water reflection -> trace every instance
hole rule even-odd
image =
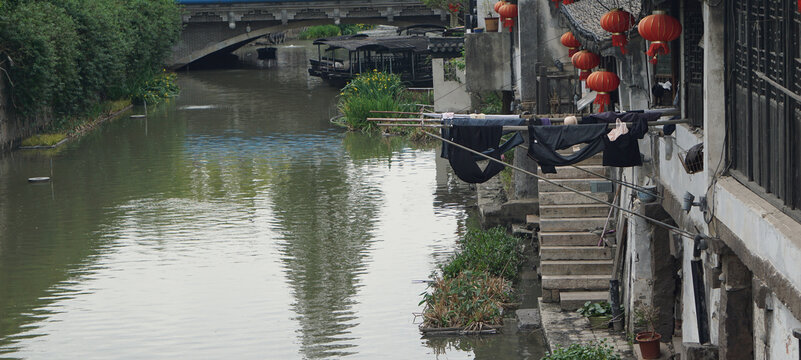
[[[431,147],[415,145],[401,139],[342,132],[328,122],[338,91],[307,75],[305,67],[289,68],[280,66],[307,56],[301,47],[279,52],[278,67],[265,71],[237,70],[181,74],[182,95],[173,102],[149,109],[147,119],[123,118],[107,124],[54,152],[16,152],[0,156],[0,357],[23,358],[431,358],[437,347],[421,339],[412,318],[425,286],[413,281],[426,278],[453,249],[455,240],[471,221],[467,210],[474,201],[470,188],[456,181]],[[470,358],[483,353],[483,345],[447,350],[448,358]],[[42,185],[27,184],[27,177],[48,175],[53,159],[54,182]]]

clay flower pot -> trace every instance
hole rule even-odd
[[[485,18],[485,31],[488,32],[498,32],[499,24],[499,18],[492,17],[490,18]]]
[[[660,345],[659,341],[661,338],[661,334],[654,332],[641,332],[636,335],[636,338],[635,338],[639,345],[641,354],[644,359],[658,359],[660,356]]]

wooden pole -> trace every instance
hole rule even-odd
[[[420,127],[420,119],[402,119],[380,118],[367,118],[368,121],[381,121],[389,119],[395,121],[399,120],[412,122],[416,122],[418,124],[390,123],[380,123],[376,125],[381,126],[412,127]],[[655,121],[647,122],[648,126],[655,126],[675,124],[685,124],[691,121],[688,119],[680,119],[676,120]],[[524,131],[528,130],[528,126],[503,126],[503,130],[508,131]],[[575,125],[534,125],[537,126],[582,126],[597,125],[595,124],[579,124]],[[439,128],[448,127],[452,127],[449,125],[444,125],[438,124],[436,125],[425,125],[425,127],[435,127]],[[606,125],[609,128],[613,128],[617,125],[614,123],[610,123]],[[633,123],[624,123],[629,127],[633,126]]]

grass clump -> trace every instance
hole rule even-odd
[[[21,142],[21,146],[54,146],[68,136],[64,133],[54,133],[52,134],[39,134],[29,137],[25,139]]]
[[[422,293],[423,299],[419,304],[424,305],[423,314],[423,326],[440,328],[445,327],[454,327],[474,330],[489,325],[498,325],[502,323],[503,308],[509,304],[512,298],[512,280],[517,278],[519,266],[524,259],[519,247],[520,243],[518,238],[508,235],[503,227],[496,227],[488,230],[469,230],[459,244],[459,251],[449,259],[448,263],[440,267],[442,276],[435,276],[430,286],[431,291]]]
[[[434,290],[423,294],[423,299],[420,304],[425,304],[423,315],[424,326],[441,328],[450,327],[465,327],[469,330],[479,329],[483,326],[500,324],[502,320],[503,305],[511,299],[511,283],[500,277],[493,276],[486,272],[463,271],[454,277],[447,277],[436,278],[433,284]]]
[[[413,111],[413,106],[401,103],[405,88],[398,75],[375,71],[360,74],[347,84],[341,91],[338,106],[339,111],[343,114],[346,125],[352,130],[372,130],[377,126],[367,121],[366,117],[389,117],[393,114],[372,114],[371,110],[398,111]]]
[[[594,342],[587,344],[574,343],[567,347],[564,347],[557,345],[555,350],[551,353],[542,358],[542,360],[621,360],[620,356],[616,355],[611,345],[607,344],[605,339],[600,341]]]
[[[470,229],[460,242],[460,251],[453,256],[448,263],[441,267],[442,272],[445,277],[455,277],[463,271],[479,271],[486,272],[493,276],[501,277],[507,280],[515,280],[518,274],[518,266],[523,262],[523,256],[520,250],[520,239],[508,234],[504,228],[499,226],[486,230]]]

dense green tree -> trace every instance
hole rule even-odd
[[[81,112],[99,101],[128,97],[160,72],[162,63],[181,33],[180,9],[173,0],[0,0],[0,67],[7,72],[12,107],[24,114],[31,114],[49,106],[59,115],[73,115]]]

